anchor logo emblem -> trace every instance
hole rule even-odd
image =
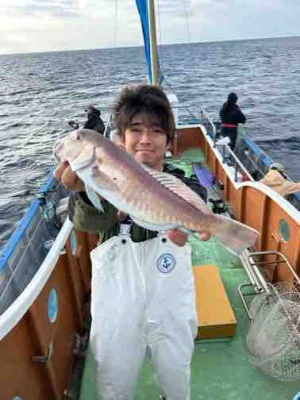
[[[157,267],[160,272],[164,273],[168,273],[172,271],[175,267],[176,266],[176,262],[174,256],[171,254],[168,253],[160,255],[157,261]]]

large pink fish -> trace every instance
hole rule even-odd
[[[225,246],[235,253],[240,254],[244,249],[253,245],[257,237],[258,233],[253,229],[232,219],[213,214],[202,199],[181,181],[169,174],[153,170],[138,163],[127,153],[121,148],[98,133],[84,128],[73,132],[55,146],[54,154],[59,162],[68,161],[71,167],[85,183],[88,195],[96,206],[101,210],[101,203],[99,197],[95,192],[106,199],[118,209],[130,215],[133,220],[141,226],[151,230],[162,231],[177,228],[189,233],[207,231],[214,236]]]

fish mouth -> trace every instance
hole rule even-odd
[[[56,162],[59,163],[61,163],[61,159],[60,158],[56,153],[54,153],[54,157]]]

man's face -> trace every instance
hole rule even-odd
[[[167,147],[167,133],[159,126],[158,118],[154,115],[137,114],[133,118],[129,127],[125,130],[123,144],[126,151],[134,157],[136,161],[140,162],[156,170],[162,170],[164,157]]]

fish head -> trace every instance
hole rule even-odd
[[[74,171],[84,168],[88,166],[94,161],[95,155],[95,148],[98,144],[99,140],[102,135],[96,132],[90,130],[84,129],[79,129],[72,132],[66,137],[56,144],[54,148],[54,156],[58,162],[62,163],[68,161]]]

